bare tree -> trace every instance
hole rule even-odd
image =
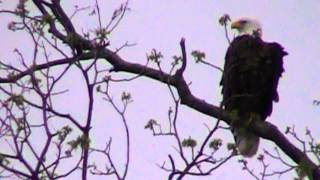
[[[1,92],[0,105],[0,140],[3,145],[0,151],[0,178],[39,179],[56,179],[68,177],[73,173],[80,172],[83,180],[88,179],[88,173],[95,175],[113,176],[117,179],[126,179],[130,165],[130,153],[131,145],[130,130],[128,122],[127,110],[133,100],[129,92],[123,92],[119,102],[109,91],[113,84],[121,82],[130,82],[141,77],[150,78],[168,87],[174,104],[168,109],[168,129],[154,119],[149,120],[145,128],[151,130],[154,136],[170,136],[175,139],[177,155],[170,154],[163,164],[158,164],[159,168],[168,172],[168,179],[181,179],[187,175],[196,176],[207,176],[213,174],[215,170],[232,158],[238,155],[236,147],[232,144],[227,145],[228,150],[222,158],[215,154],[223,144],[223,140],[213,136],[218,129],[230,129],[221,125],[221,121],[229,125],[238,119],[225,111],[220,105],[209,104],[193,95],[184,76],[188,61],[186,47],[186,41],[182,38],[180,42],[180,55],[175,55],[172,59],[172,65],[170,69],[164,69],[161,65],[162,53],[154,49],[147,55],[146,64],[131,63],[129,59],[125,59],[120,56],[120,50],[134,45],[127,42],[118,48],[112,50],[109,38],[130,9],[128,1],[115,10],[107,23],[102,20],[99,1],[95,0],[93,6],[84,7],[76,6],[73,12],[66,12],[60,0],[32,0],[27,6],[27,0],[20,0],[15,9],[8,9],[0,10],[1,15],[11,14],[14,18],[7,26],[12,31],[26,33],[31,39],[34,47],[27,47],[32,50],[32,57],[27,57],[17,48],[14,52],[19,58],[19,64],[15,64],[0,62],[0,88]],[[269,176],[280,175],[296,169],[300,178],[307,176],[314,179],[320,179],[320,146],[315,141],[310,131],[306,130],[307,139],[301,139],[293,127],[288,127],[286,134],[293,137],[304,146],[301,150],[290,142],[282,132],[274,125],[268,122],[252,122],[246,128],[261,137],[274,142],[277,146],[273,152],[266,151],[257,158],[262,166],[261,172],[257,174],[251,169],[245,159],[240,161],[246,171],[256,179],[264,179]],[[96,97],[104,99],[120,117],[125,135],[125,161],[124,168],[117,167],[117,160],[112,155],[112,138],[106,140],[104,148],[100,149],[92,145],[91,130],[94,119]],[[76,114],[62,112],[56,104],[58,97],[69,91],[60,87],[62,79],[75,71],[79,72],[83,78],[86,94],[87,104],[85,119],[79,119]],[[185,138],[180,136],[178,123],[180,106],[186,106],[204,115],[216,118],[214,128],[207,127],[207,136],[202,140],[196,140],[191,137]],[[86,13],[93,17],[97,18],[97,27],[79,32],[71,20],[80,13]],[[207,65],[220,72],[222,69],[206,61],[204,52],[197,50],[192,52],[196,62]],[[276,171],[269,171],[265,158],[273,159],[283,164],[287,169]],[[103,169],[89,160],[96,155],[102,155],[106,161]],[[230,42],[227,31],[228,16],[223,16],[220,20],[226,31],[226,38]],[[283,159],[280,149],[297,164],[291,164]],[[131,73],[123,78],[113,78],[119,73]],[[177,166],[178,161],[182,161],[182,165]],[[316,158],[316,163],[310,159]],[[153,64],[155,69],[148,65]],[[31,12],[32,7],[37,8]]]

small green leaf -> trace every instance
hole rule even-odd
[[[41,23],[43,24],[47,24],[51,23],[53,19],[51,15],[47,14],[48,15],[43,15],[42,18]]]
[[[101,85],[99,85],[96,87],[96,91],[99,92],[101,91]]]
[[[258,154],[260,155],[256,158],[260,161],[263,161],[264,159],[264,155],[262,154]]]
[[[153,130],[154,129],[154,125],[157,125],[158,124],[156,120],[152,119],[150,119],[147,123],[144,128],[146,129],[150,129]]]
[[[19,106],[23,105],[24,101],[24,97],[22,95],[12,94],[12,96],[7,100],[10,101],[11,101],[18,106]]]
[[[64,141],[68,135],[72,132],[72,128],[68,126],[64,126],[62,129],[57,132],[58,134],[58,138],[60,142]]]
[[[225,14],[219,18],[219,24],[222,26],[226,26],[228,23],[229,21],[230,23],[231,19],[229,15],[227,14]]]
[[[172,57],[174,61],[170,64],[173,66],[174,66],[178,65],[181,60],[182,62],[182,57],[180,56],[173,55],[175,56]]]
[[[82,136],[78,136],[77,139],[69,141],[67,144],[70,145],[70,149],[71,151],[77,149],[80,145],[81,147],[81,148],[85,149],[89,148],[90,143],[90,139],[87,137],[83,135]]]
[[[126,102],[131,100],[131,94],[127,92],[123,92],[121,98],[122,101],[126,101]]]
[[[292,129],[288,126],[287,125],[285,132],[285,134],[288,134],[291,130]]]
[[[193,50],[191,53],[191,54],[194,58],[196,63],[198,63],[202,61],[206,58],[206,54],[204,52],[197,50]]]
[[[163,57],[162,53],[157,51],[156,49],[152,49],[151,53],[149,56],[147,53],[147,59],[148,61],[152,61],[158,63],[162,62],[159,60],[163,58]]]
[[[187,147],[194,148],[197,144],[196,140],[195,140],[190,137],[188,139],[184,139],[182,142],[182,146],[185,147]]]
[[[215,150],[218,150],[222,145],[222,139],[216,139],[212,140],[209,144],[209,147]]]
[[[233,143],[227,143],[227,148],[229,151],[234,150],[236,149],[236,145]]]

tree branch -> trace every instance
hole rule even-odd
[[[122,59],[119,55],[106,48],[95,53],[91,52],[86,53],[76,58],[69,58],[52,61],[44,64],[36,65],[33,67],[10,78],[0,78],[0,83],[12,83],[35,71],[59,65],[67,64],[77,59],[80,61],[96,58],[100,58],[104,59],[112,65],[113,65],[113,72],[122,72],[138,74],[169,85],[175,87],[181,99],[181,103],[206,115],[222,120],[228,124],[238,121],[232,118],[229,114],[219,107],[208,103],[203,100],[196,97],[192,94],[183,76],[179,72],[173,75],[142,65],[135,63],[130,63],[129,61]],[[317,165],[313,162],[300,150],[291,143],[289,141],[280,131],[276,126],[269,122],[263,122],[255,121],[248,126],[248,130],[263,138],[273,142],[294,161],[298,164],[303,164],[309,167],[309,169],[314,179],[320,179],[320,170]]]

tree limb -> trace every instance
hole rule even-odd
[[[10,78],[0,78],[0,83],[13,83],[34,71],[36,71],[59,65],[67,64],[76,59],[79,59],[79,61],[92,59],[95,58],[100,58],[104,59],[112,65],[113,65],[113,72],[124,72],[138,74],[175,87],[181,99],[181,104],[185,105],[197,111],[212,117],[223,120],[225,122],[230,125],[233,122],[237,122],[237,120],[232,117],[226,112],[218,106],[213,105],[206,102],[205,101],[194,96],[191,92],[186,81],[180,73],[173,75],[163,72],[159,70],[135,63],[130,63],[129,61],[122,59],[119,55],[106,48],[95,53],[91,52],[83,54],[77,58],[61,59],[38,65],[35,66]],[[313,179],[320,179],[320,169],[310,158],[290,142],[280,130],[276,126],[269,122],[264,122],[254,121],[246,128],[254,133],[263,138],[274,142],[286,154],[294,161],[298,164],[302,164],[306,165],[312,174]]]

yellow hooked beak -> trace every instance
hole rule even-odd
[[[240,29],[242,25],[243,24],[239,21],[235,21],[231,23],[231,29]]]

